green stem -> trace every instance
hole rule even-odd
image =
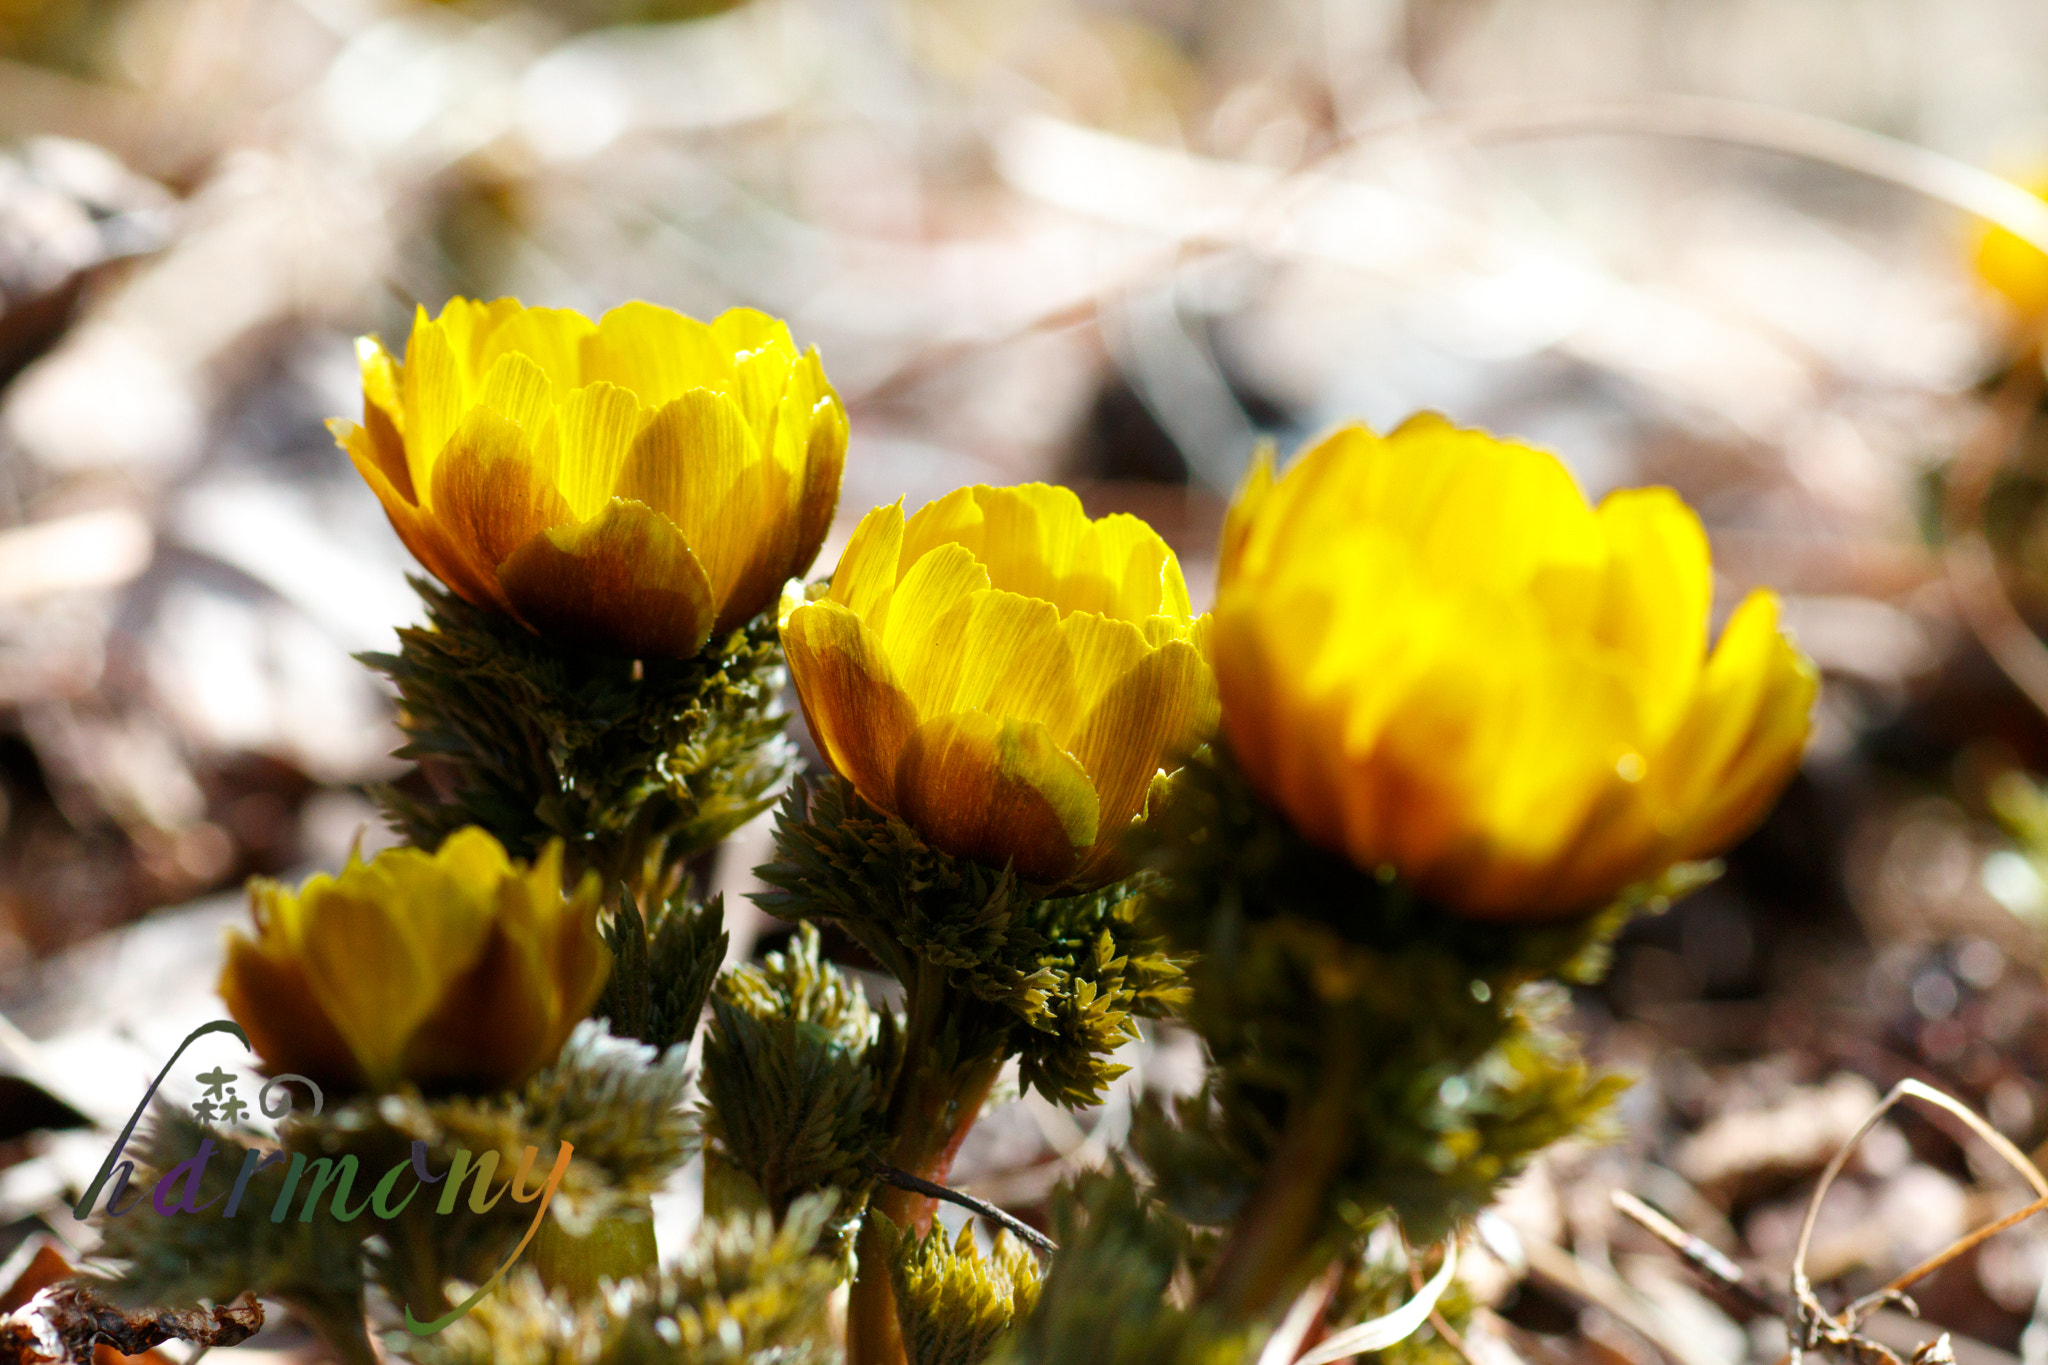
[[[1306,1262],[1328,1232],[1332,1184],[1351,1146],[1351,1099],[1359,1061],[1355,1039],[1347,1028],[1332,1029],[1316,1091],[1293,1107],[1257,1192],[1226,1238],[1201,1296],[1204,1302],[1221,1308],[1230,1320],[1243,1323],[1277,1310],[1307,1279],[1315,1267]]]
[[[1001,1052],[945,1070],[934,1065],[938,1029],[962,1002],[950,1000],[941,969],[922,963],[906,985],[908,1023],[903,1060],[888,1111],[893,1138],[885,1162],[935,1183],[943,1183],[962,1142],[974,1123],[1001,1069]],[[848,1365],[904,1365],[906,1359],[876,1213],[902,1228],[922,1234],[929,1229],[937,1205],[932,1198],[883,1184],[874,1191],[856,1245],[857,1269],[848,1300]]]

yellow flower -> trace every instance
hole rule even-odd
[[[857,527],[824,598],[807,604],[794,591],[782,599],[783,644],[808,723],[828,761],[869,803],[902,819],[941,850],[1015,871],[1034,883],[1082,888],[1117,876],[1116,844],[1144,808],[1151,781],[1206,738],[1215,720],[1214,680],[1200,652],[1209,618],[1194,618],[1177,560],[1156,532],[1127,514],[1091,522],[1070,490],[1035,484],[1015,488],[965,487],[904,518],[900,503],[872,510]]]
[[[297,1072],[345,1088],[389,1089],[403,1079],[430,1086],[490,1089],[516,1083],[554,1058],[576,1023],[588,1014],[602,987],[611,959],[595,928],[600,884],[592,873],[567,897],[562,890],[562,845],[552,842],[530,868],[512,860],[490,834],[472,826],[450,836],[435,855],[408,848],[386,849],[367,864],[353,857],[339,877],[315,876],[298,893],[261,878],[249,884],[256,937],[232,934],[219,989],[231,1012],[272,1072]]]
[[[2002,296],[2025,322],[2036,325],[2048,316],[2048,254],[2003,228],[1988,225],[1981,230],[1975,245],[1973,264],[1978,277],[1995,292]],[[2023,187],[2038,197],[2048,198],[2048,174],[2036,173],[2021,182]]]
[[[1420,415],[1383,440],[1360,425],[1337,430],[1276,481],[1269,456],[1257,463],[1226,519],[1211,652],[1222,700],[1223,730],[1248,778],[1309,839],[1371,869],[1391,868],[1440,903],[1477,918],[1537,920],[1597,909],[1624,887],[1722,849],[1757,821],[1799,763],[1817,682],[1812,667],[1778,631],[1776,599],[1755,591],[1735,610],[1710,656],[1706,648],[1712,584],[1707,540],[1694,514],[1668,489],[1621,490],[1589,509],[1568,471],[1550,454]]]
[[[685,657],[771,605],[785,580],[808,570],[834,515],[847,436],[847,415],[813,351],[798,353],[783,323],[751,310],[731,310],[709,325],[642,302],[614,309],[595,324],[567,310],[528,309],[507,298],[485,305],[457,298],[433,321],[420,309],[402,363],[372,337],[358,341],[364,389],[363,422],[330,424],[415,558],[467,602],[512,615],[543,636],[570,644],[638,656]]]

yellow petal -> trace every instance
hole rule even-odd
[[[1675,817],[1686,819],[1684,857],[1701,857],[1717,852],[1759,820],[1772,796],[1798,765],[1810,727],[1811,706],[1819,684],[1812,666],[1778,631],[1776,598],[1766,591],[1752,592],[1733,613],[1702,676],[1697,700],[1658,763],[1659,794]]]
[[[566,393],[588,384],[581,360],[585,340],[596,330],[588,320],[571,310],[535,308],[518,310],[498,323],[478,347],[477,373],[486,374],[507,355],[521,355],[545,374],[556,393]]]
[[[888,660],[856,614],[827,599],[799,607],[788,614],[781,628],[782,643],[808,726],[827,762],[872,804],[885,811],[897,812],[895,774],[898,758],[917,722],[909,697],[898,686]]]
[[[505,878],[514,875],[515,865],[500,842],[487,831],[477,826],[466,826],[449,835],[432,855],[435,868],[479,896]]]
[[[619,490],[623,470],[647,417],[633,393],[600,381],[568,394],[556,411],[554,426],[555,462],[536,461],[552,475],[573,514],[586,519],[607,505],[615,495],[635,498],[636,494]]]
[[[1016,487],[976,489],[976,499],[984,516],[979,545],[970,545],[988,569],[992,584],[999,589],[1062,604],[1059,579],[1074,567],[1079,547],[1092,531],[1078,497],[1069,489],[1042,484],[1029,484]]]
[[[734,380],[731,396],[766,449],[774,448],[774,432],[785,396],[790,393],[797,354],[788,340],[785,327],[780,345],[770,345],[748,353],[737,353],[733,364]],[[806,414],[810,405],[800,391],[796,396]],[[800,442],[803,432],[799,430],[790,433],[793,442]]]
[[[978,555],[982,541],[983,513],[976,496],[984,490],[974,487],[962,487],[928,503],[906,520],[900,551],[900,562],[905,565],[914,564],[925,554],[942,544],[959,543]]]
[[[1405,423],[1388,439],[1386,476],[1375,518],[1413,540],[1426,570],[1446,580],[1471,583],[1487,591],[1515,591],[1527,583],[1539,565],[1560,561],[1598,564],[1602,548],[1598,527],[1569,471],[1550,453],[1454,427],[1435,414],[1424,414]]]
[[[557,1052],[577,1022],[588,1015],[602,990],[611,965],[611,955],[597,928],[603,886],[594,872],[587,873],[567,897],[561,896],[563,855],[560,842],[551,842],[529,875],[536,902],[554,907],[550,946],[552,970],[559,994],[560,1010],[550,1052]]]
[[[781,586],[761,537],[766,511],[787,496],[777,472],[763,459],[751,429],[730,397],[705,390],[692,390],[660,409],[637,438],[617,484],[617,495],[642,501],[664,514],[679,527],[704,568],[721,611],[716,631],[728,630],[767,606]]]
[[[1089,776],[1099,802],[1098,849],[1080,873],[1120,866],[1117,843],[1143,808],[1152,779],[1161,769],[1173,770],[1214,730],[1217,714],[1215,678],[1195,648],[1176,640],[1148,654],[1109,688],[1082,725],[1070,751]]]
[[[523,354],[505,354],[493,361],[480,386],[479,403],[520,426],[531,437],[537,435],[543,420],[552,413],[554,405],[554,384],[542,367]]]
[[[785,322],[754,309],[739,307],[728,310],[711,324],[711,332],[726,355],[737,356],[766,349],[777,350],[793,358],[796,352]]]
[[[988,589],[988,574],[964,545],[941,545],[913,564],[895,589],[878,642],[922,717],[957,708],[954,701],[963,660],[967,652],[966,623],[975,595]]]
[[[1705,660],[1712,587],[1709,545],[1696,515],[1669,489],[1654,488],[1617,492],[1603,500],[1598,515],[1610,549],[1595,627],[1596,637],[1631,662],[1637,672],[1637,691],[1644,703],[1642,744],[1646,753],[1662,746],[1684,712]]]
[[[1054,599],[1063,611],[1089,611],[1136,623],[1161,612],[1164,564],[1172,558],[1169,548],[1145,522],[1128,514],[1113,514],[1089,525],[1076,546],[1072,566],[1058,573]]]
[[[519,546],[499,569],[499,580],[513,610],[531,627],[550,639],[636,657],[690,657],[704,645],[716,614],[707,577],[678,530],[664,517],[640,503],[615,498],[592,520],[547,530]]]
[[[413,486],[431,498],[432,473],[438,456],[467,410],[467,397],[458,361],[439,323],[429,321],[423,308],[417,310],[401,376],[401,393],[405,439]]]
[[[837,503],[847,432],[846,417],[819,364],[816,351],[796,357],[793,349],[786,379],[772,411],[757,419],[747,410],[758,441],[778,466],[786,471],[787,505],[770,511],[778,576],[783,579],[808,571],[828,531]],[[757,354],[755,360],[778,353],[772,348]],[[749,361],[742,364],[742,390],[745,382]]]
[[[1257,520],[1243,519],[1235,533],[1226,519],[1226,541],[1236,534],[1235,575],[1262,576],[1279,555],[1303,555],[1305,546],[1337,544],[1345,534],[1368,522],[1374,511],[1374,488],[1385,478],[1389,463],[1384,440],[1362,425],[1352,424],[1335,429],[1299,456],[1276,484],[1261,485],[1256,472],[1245,488],[1259,497]]]
[[[1050,602],[995,590],[974,593],[961,631],[958,617],[939,616],[930,635],[950,635],[950,651],[957,662],[951,697],[927,699],[917,691],[917,674],[905,667],[923,716],[967,709],[1043,725],[1053,741],[1062,744],[1083,720],[1073,662],[1060,626],[1060,611]],[[904,657],[892,650],[892,660]],[[944,550],[926,558],[938,559]]]
[[[849,431],[848,416],[837,395],[827,390],[826,395],[815,401],[809,419],[793,553],[784,576],[799,576],[809,572],[832,524],[838,504]],[[816,365],[815,349],[808,358],[809,364]],[[822,370],[816,378],[823,384]]]
[[[899,554],[905,533],[901,498],[894,504],[874,508],[858,523],[833,574],[828,599],[848,608],[879,632],[884,628],[886,609],[897,585]]]
[[[312,997],[342,1036],[373,1087],[386,1088],[401,1078],[407,1041],[436,1005],[448,963],[431,959],[392,906],[335,885],[324,889],[307,913],[301,952]]]
[[[1075,700],[1077,719],[1073,728],[1078,729],[1107,692],[1127,675],[1155,644],[1164,644],[1171,634],[1150,642],[1143,630],[1127,621],[1079,611],[1067,615],[1058,625],[1064,648],[1071,660],[1076,687]]]
[[[496,569],[511,553],[540,532],[574,519],[568,505],[531,462],[528,443],[516,425],[481,406],[471,411],[449,442],[434,471],[433,500],[435,518],[472,571],[488,581],[493,598],[503,605],[503,594],[497,583]]]
[[[505,297],[485,303],[454,296],[446,302],[436,322],[454,358],[465,388],[465,404],[488,367],[493,355],[486,354],[490,341],[500,328],[518,317],[523,310],[516,299]]]
[[[939,849],[994,866],[1010,866],[1029,882],[1056,883],[1067,875],[1096,840],[1097,797],[1080,765],[1055,744],[1043,725],[969,711],[923,722],[905,745],[895,776],[900,815]]]
[[[1276,447],[1270,438],[1262,438],[1256,447],[1251,464],[1233,497],[1227,510],[1220,543],[1218,561],[1218,585],[1233,580],[1239,571],[1245,544],[1260,517],[1275,483]]]
[[[730,391],[733,381],[733,354],[705,324],[669,309],[637,301],[613,309],[600,320],[595,336],[584,345],[585,382],[604,380],[635,393],[644,407],[658,410],[691,389],[703,387]]]

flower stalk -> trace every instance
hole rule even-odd
[[[1322,1262],[1314,1253],[1329,1237],[1333,1222],[1330,1214],[1333,1186],[1351,1149],[1351,1097],[1363,1061],[1352,1030],[1333,1029],[1323,1060],[1323,1073],[1312,1095],[1292,1109],[1264,1176],[1246,1208],[1227,1234],[1200,1297],[1233,1321],[1254,1321],[1287,1304]]]
[[[961,1144],[978,1118],[1005,1060],[999,1029],[993,1046],[976,1049],[948,1047],[940,1038],[947,1020],[975,1014],[974,1003],[949,990],[943,969],[921,961],[906,981],[906,1064],[900,1068],[886,1111],[886,1163],[934,1184],[944,1184]],[[875,1215],[921,1236],[928,1232],[937,1206],[932,1197],[885,1183],[873,1192],[856,1245],[857,1271],[849,1296],[848,1365],[902,1365],[905,1358],[890,1272],[890,1247]],[[952,1067],[914,1064],[918,1060],[966,1052],[973,1059]]]

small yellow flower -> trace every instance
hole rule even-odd
[[[1710,656],[1706,647],[1712,587],[1708,543],[1695,515],[1668,489],[1621,490],[1592,509],[1554,456],[1422,415],[1383,439],[1360,425],[1335,431],[1276,480],[1269,456],[1257,463],[1226,519],[1211,651],[1231,750],[1253,783],[1309,839],[1371,869],[1390,868],[1446,906],[1478,918],[1533,921],[1597,909],[1624,887],[1724,848],[1759,819],[1800,760],[1817,679],[1811,666],[1778,631],[1776,599],[1759,590],[1740,603]]]
[[[2003,228],[1987,225],[1981,230],[1975,245],[1973,264],[1978,277],[2012,306],[2022,322],[2034,327],[2048,319],[2048,254]],[[2048,174],[2038,172],[2022,181],[2022,187],[2038,197],[2048,199]]]
[[[685,657],[770,606],[785,580],[808,570],[835,512],[848,428],[846,413],[813,351],[798,353],[784,324],[752,310],[733,309],[709,325],[642,302],[614,309],[595,324],[570,310],[526,309],[510,298],[484,304],[457,298],[433,321],[420,309],[402,363],[372,337],[358,341],[364,389],[363,422],[330,424],[415,558],[466,602],[512,615],[546,638],[629,655]]]
[[[1117,876],[1116,844],[1144,808],[1151,781],[1206,738],[1215,720],[1214,680],[1200,652],[1209,618],[1194,618],[1177,560],[1155,531],[1128,514],[1091,522],[1069,490],[1036,484],[1013,488],[965,487],[904,518],[900,503],[871,510],[856,529],[824,598],[807,604],[793,591],[782,599],[783,643],[807,720],[828,761],[869,803],[902,819],[942,851],[1016,870],[1030,882],[1080,888]]]
[[[552,842],[530,868],[512,860],[490,834],[472,826],[450,836],[435,855],[407,847],[386,850],[367,863],[353,858],[338,877],[316,876],[297,892],[261,878],[249,884],[256,937],[233,934],[218,990],[272,1072],[296,1072],[339,1087],[385,1090],[406,1079],[426,1086],[490,1089],[515,1084],[551,1060],[599,995],[611,958],[596,929],[600,882],[592,873],[567,897],[562,890],[562,845]]]

